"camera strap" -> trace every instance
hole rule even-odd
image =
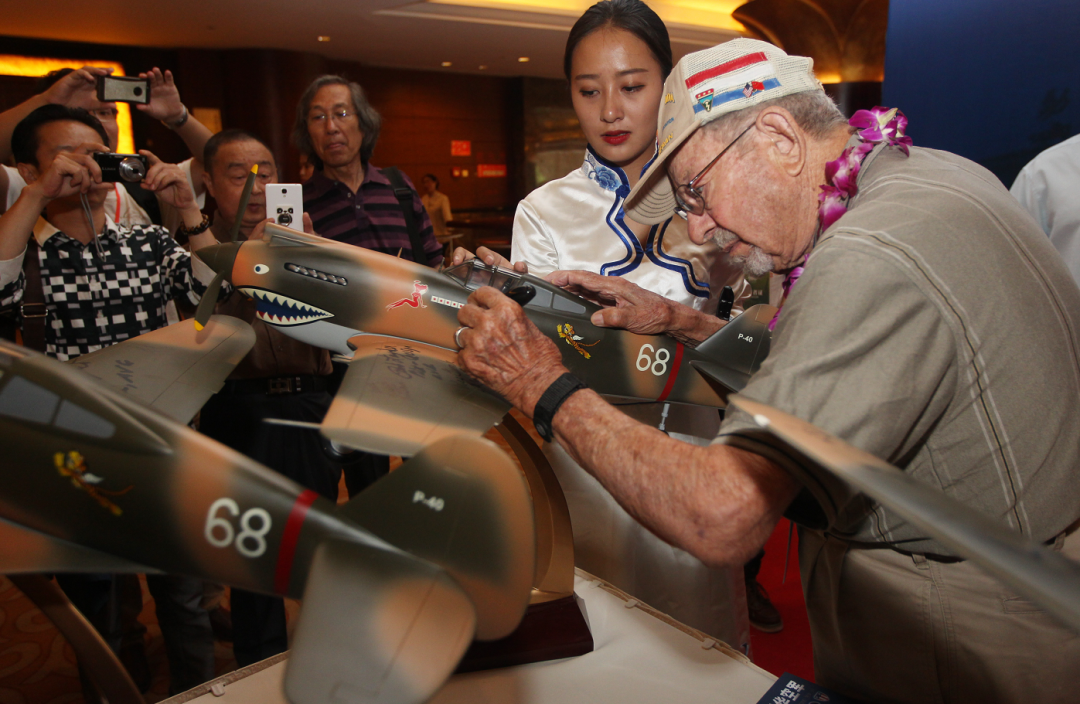
[[[23,270],[25,282],[22,302],[20,307],[22,343],[27,348],[42,352],[46,350],[45,332],[48,316],[41,277],[39,246],[36,237],[32,236],[28,242],[23,263]]]
[[[421,238],[420,227],[413,208],[415,191],[408,185],[401,173],[395,166],[380,169],[390,182],[404,217],[409,236],[412,257],[415,262],[426,265],[428,263]]]

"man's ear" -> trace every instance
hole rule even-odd
[[[771,107],[759,114],[756,123],[757,128],[771,143],[769,150],[770,160],[780,169],[791,176],[798,176],[806,165],[808,146],[805,133],[799,128],[792,115],[785,108]]]
[[[207,193],[216,200],[216,195],[213,182],[209,171],[204,170],[202,173],[202,183]]]
[[[18,172],[21,178],[28,184],[35,182],[40,176],[38,169],[35,165],[27,163],[18,163],[16,166]]]

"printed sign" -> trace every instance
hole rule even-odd
[[[478,164],[476,167],[476,175],[480,178],[494,178],[498,177],[505,178],[507,174],[507,168],[505,164]]]
[[[463,157],[471,156],[471,140],[451,140],[451,156],[465,156]]]

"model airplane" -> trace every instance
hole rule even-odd
[[[598,393],[624,399],[724,407],[728,393],[740,390],[768,353],[770,336],[767,325],[776,309],[761,305],[749,310],[694,349],[670,337],[642,335],[592,325],[590,315],[600,308],[539,278],[486,266],[475,259],[440,272],[413,262],[268,224],[263,239],[202,248],[197,255],[239,290],[256,301],[258,318],[295,338],[349,357],[350,368],[320,429],[331,441],[368,451],[408,456],[438,438],[460,433],[483,434],[510,409],[507,402],[476,383],[455,366],[457,314],[473,290],[485,285],[495,287],[521,303],[528,317],[560,347],[566,367]]]
[[[5,450],[4,471],[0,473],[0,573],[88,571],[97,572],[162,572],[192,575],[255,591],[304,599],[285,680],[286,696],[296,704],[323,704],[328,701],[409,703],[426,701],[452,672],[471,640],[503,638],[517,626],[528,603],[534,568],[534,539],[531,504],[525,482],[508,456],[484,438],[450,437],[431,445],[342,508],[184,425],[251,347],[255,333],[242,321],[214,316],[200,332],[187,321],[83,357],[70,366],[6,343],[0,343],[0,444]]]
[[[732,396],[732,404],[750,414],[761,428],[762,440],[795,450],[795,455],[830,472],[924,531],[960,556],[969,559],[1018,593],[1041,605],[1063,623],[1080,632],[1080,565],[1015,531],[1004,524],[947,496],[939,490],[918,480],[872,455],[851,446],[804,421],[742,396]]]

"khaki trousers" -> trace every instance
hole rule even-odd
[[[942,563],[885,549],[862,549],[819,532],[800,529],[800,567],[812,633],[817,683],[870,704],[1020,704],[1075,704],[1080,701],[1080,637],[1027,600],[1016,595],[970,562]],[[1057,540],[1054,547],[1080,563],[1080,530]]]

